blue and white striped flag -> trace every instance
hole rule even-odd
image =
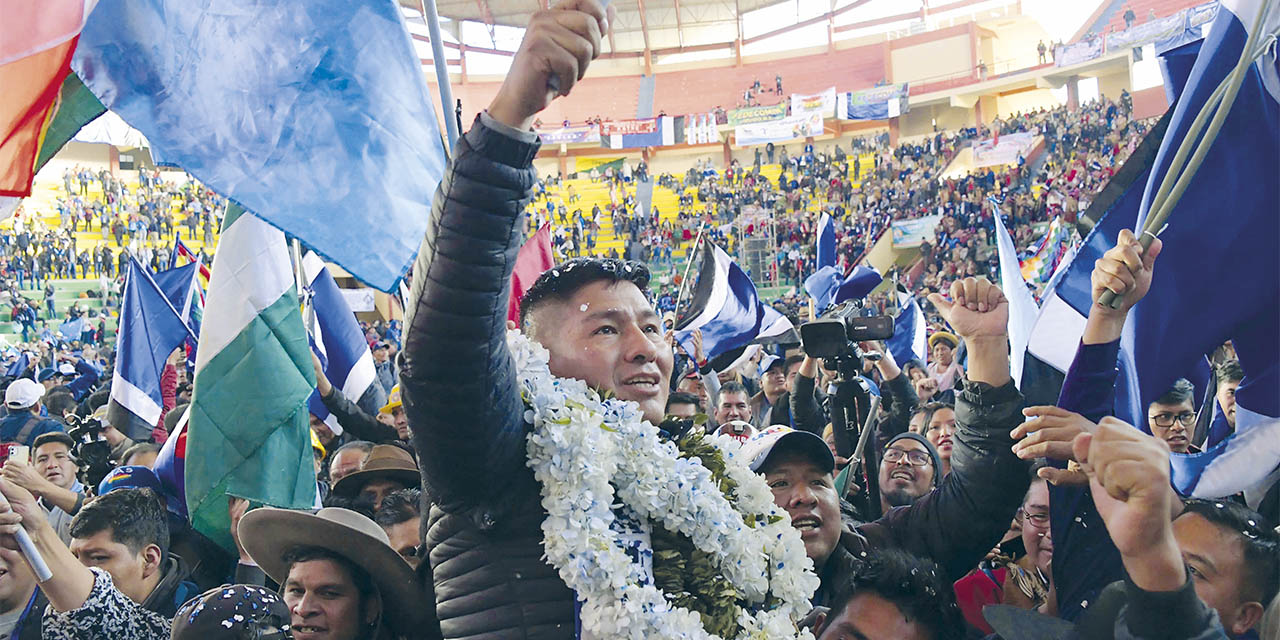
[[[926,323],[923,313],[914,297],[900,288],[897,292],[899,311],[894,321],[894,335],[886,343],[886,347],[900,366],[913,359],[924,365],[926,358]]]
[[[701,265],[689,308],[674,334],[676,339],[683,344],[688,352],[693,353],[692,344],[689,340],[694,329],[701,329],[703,337],[703,349],[708,359],[750,343],[758,337],[764,324],[766,313],[751,279],[724,251],[709,240],[704,238],[702,252]]]
[[[312,349],[320,359],[325,375],[333,386],[352,402],[358,402],[375,378],[375,370],[371,352],[355,316],[323,261],[313,253],[309,252],[302,260],[303,271],[310,290],[314,321],[310,328]],[[336,417],[331,414],[320,399],[319,392],[314,391],[308,401],[310,412],[325,422],[335,434],[341,435],[343,430]]]

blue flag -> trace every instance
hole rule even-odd
[[[30,359],[27,352],[23,351],[16,359],[6,370],[5,376],[10,377],[17,377],[22,375],[30,366]]]
[[[815,310],[820,314],[830,307],[846,301],[863,298],[883,282],[881,274],[873,268],[859,265],[846,275],[842,275],[836,266],[823,267],[806,279],[804,285],[805,290],[814,300]]]
[[[199,283],[197,279],[199,265],[195,262],[179,267],[174,267],[152,274],[152,278],[158,287],[178,313],[184,322],[189,324],[192,309],[199,297]],[[198,331],[197,327],[192,327],[193,332]]]
[[[885,345],[896,362],[901,366],[913,359],[924,365],[926,359],[926,322],[918,303],[912,295],[898,289],[899,311],[894,322],[894,334]]]
[[[321,361],[323,371],[333,387],[353,403],[358,401],[375,379],[375,370],[371,352],[355,316],[323,261],[313,253],[308,253],[303,260],[303,270],[309,284],[314,321],[310,328],[312,348]],[[319,396],[319,391],[314,391],[308,400],[310,412],[327,423],[335,434],[341,435],[343,430],[336,417],[330,414]]]
[[[167,359],[192,333],[144,267],[131,257],[121,310],[117,344],[117,354],[110,395],[108,418],[111,425],[135,441],[148,441],[162,414],[161,376]]]
[[[824,267],[836,265],[836,242],[833,222],[831,216],[827,213],[822,213],[817,231],[816,250],[816,266],[819,270]]]
[[[67,340],[79,340],[85,328],[87,320],[82,316],[75,319],[66,321],[60,325],[57,331],[60,334]]]
[[[694,329],[701,329],[703,336],[703,349],[708,359],[748,344],[759,336],[765,317],[764,307],[759,300],[755,287],[750,278],[725,252],[708,239],[704,239],[701,265],[689,308],[685,313],[685,318],[675,332],[676,339],[683,344],[688,352],[694,352],[689,340]]]
[[[442,176],[447,158],[421,66],[395,0],[317,0],[298,4],[237,0],[104,0],[98,3],[83,29],[72,65],[85,84],[105,105],[146,136],[156,161],[181,166],[205,184],[315,249],[374,287],[391,292],[415,255],[425,231],[434,191]]]

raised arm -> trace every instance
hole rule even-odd
[[[451,164],[436,192],[429,225],[415,265],[408,326],[400,359],[402,397],[421,462],[425,484],[433,499],[444,508],[475,502],[502,490],[502,484],[491,481],[521,469],[524,458],[523,406],[505,336],[510,282],[515,258],[521,243],[520,216],[531,195],[536,176],[532,163],[540,142],[529,128],[533,118],[559,94],[567,94],[600,50],[600,35],[608,28],[603,11],[595,0],[571,0],[535,14],[498,95],[468,133],[457,140]],[[559,92],[548,88],[554,76]]]

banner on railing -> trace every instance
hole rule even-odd
[[[836,99],[836,90],[834,86],[818,94],[805,95],[791,94],[791,115],[798,115],[812,113],[819,113],[824,117],[835,117]]]
[[[893,222],[891,226],[891,235],[892,245],[894,249],[919,247],[925,241],[932,240],[937,224],[941,221],[942,215],[933,215],[920,218]]]
[[[907,83],[884,85],[858,91],[841,93],[837,97],[837,113],[850,120],[882,120],[899,116],[909,111],[909,88]]]
[[[824,130],[822,113],[811,113],[793,116],[777,121],[742,125],[735,128],[735,145],[740,146],[756,145],[822,135]]]
[[[787,103],[783,102],[776,105],[768,106],[745,107],[728,111],[728,124],[732,126],[767,122],[784,119],[787,115]]]
[[[1098,58],[1103,54],[1104,42],[1100,36],[1094,38],[1056,47],[1054,54],[1054,62],[1056,67],[1063,67],[1070,66]]]
[[[1108,53],[1118,51],[1131,49],[1135,47],[1161,40],[1171,39],[1180,36],[1186,29],[1186,13],[1181,11],[1174,15],[1137,24],[1126,30],[1106,35],[1106,49]]]
[[[599,128],[594,125],[583,125],[579,126],[564,127],[554,130],[537,132],[543,144],[565,144],[588,143],[599,143],[601,138]]]
[[[1002,135],[996,138],[979,141],[975,141],[972,145],[973,160],[972,167],[977,168],[992,166],[1015,164],[1020,155],[1025,157],[1034,145],[1034,139],[1037,134],[1033,132],[1020,132],[1011,134]]]

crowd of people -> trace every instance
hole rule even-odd
[[[171,352],[159,376],[161,412],[147,434],[117,422],[118,395],[137,391],[109,375],[118,355],[98,337],[32,336],[4,357],[0,388],[0,638],[348,640],[653,637],[694,624],[700,637],[746,637],[751,625],[784,611],[751,637],[886,638],[920,640],[1079,638],[1273,639],[1280,635],[1280,489],[1273,485],[1258,502],[1235,495],[1186,500],[1170,485],[1170,455],[1194,450],[1197,409],[1235,424],[1234,391],[1244,374],[1228,343],[1218,352],[1208,408],[1181,379],[1147,408],[1147,425],[1128,425],[1111,416],[1121,329],[1159,270],[1160,239],[1145,252],[1128,230],[1092,269],[1092,309],[1056,406],[1030,406],[1010,373],[1008,300],[990,277],[993,200],[1025,246],[1035,223],[1078,217],[1146,133],[1123,100],[1036,112],[891,148],[883,139],[854,141],[850,151],[776,153],[785,170],[777,182],[760,178],[761,149],[752,168],[694,166],[684,177],[656,177],[682,194],[676,222],[635,212],[633,176],[604,172],[618,200],[612,211],[569,212],[535,196],[558,183],[536,180],[534,119],[581,74],[557,73],[573,58],[583,72],[599,47],[607,13],[595,0],[574,0],[534,17],[501,91],[458,144],[407,291],[408,321],[359,323],[373,361],[373,381],[353,399],[313,356],[318,405],[310,405],[308,463],[313,466],[319,504],[312,510],[281,510],[226,491],[226,545],[196,530],[175,472],[209,454],[177,437],[191,410],[193,379],[185,347]],[[723,371],[704,351],[702,330],[679,342],[661,314],[675,309],[670,288],[652,289],[650,263],[670,262],[660,239],[683,244],[700,228],[731,250],[762,233],[779,246],[776,272],[753,277],[798,286],[812,270],[815,227],[821,211],[834,218],[840,263],[852,266],[893,221],[941,214],[917,276],[904,279],[932,309],[926,358],[900,363],[881,342],[863,342],[856,357],[815,354],[813,344],[779,344]],[[1036,129],[1045,138],[1046,160],[946,179],[939,174],[961,146],[972,140]],[[555,242],[567,259],[525,285],[515,319],[508,316],[515,257],[525,235],[547,218],[574,228]],[[219,205],[204,192],[176,195],[149,176],[141,189],[156,203],[132,238],[163,232],[170,197],[215,216]],[[603,215],[630,237],[625,256],[591,254]],[[71,199],[88,193],[89,172],[69,171],[65,186]],[[778,305],[801,320],[803,292]],[[1097,303],[1107,290],[1120,296],[1116,308]]]

